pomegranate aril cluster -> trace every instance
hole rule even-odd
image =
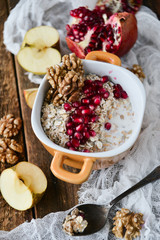
[[[87,140],[91,137],[95,137],[96,135],[95,131],[92,128],[92,123],[95,123],[98,119],[98,117],[95,112],[96,108],[100,105],[101,101],[102,98],[106,99],[109,97],[109,93],[106,88],[103,87],[103,84],[109,80],[108,76],[104,76],[99,80],[94,80],[96,81],[89,80],[85,80],[82,94],[83,94],[84,97],[79,101],[73,102],[72,105],[68,103],[64,103],[64,109],[67,111],[71,111],[68,121],[66,124],[66,133],[69,137],[69,141],[66,143],[66,147],[71,150],[78,150],[80,145],[81,145],[85,144]],[[88,148],[83,150],[85,152],[89,152]]]
[[[98,116],[96,113],[96,109],[100,104],[102,99],[107,100],[110,94],[107,90],[107,88],[103,86],[105,83],[109,81],[109,77],[108,76],[104,76],[99,80],[86,80],[84,81],[84,85],[82,90],[82,94],[83,98],[79,101],[76,101],[71,104],[69,103],[65,103],[63,108],[67,111],[71,111],[69,118],[66,124],[66,133],[69,137],[69,141],[66,143],[66,147],[71,150],[75,150],[75,151],[79,150],[80,145],[84,145],[90,138],[90,137],[94,137],[96,136],[96,132],[92,129],[92,124],[98,121]],[[114,92],[113,90],[114,98],[117,98],[115,99],[121,98],[125,99],[129,96],[127,94],[119,84],[114,84],[113,86]],[[111,123],[107,121],[104,125],[104,128],[109,131],[111,128]],[[89,152],[89,150],[84,148],[83,152]]]
[[[126,90],[125,92],[120,84],[115,84],[114,87],[114,92],[113,90],[114,96],[117,100],[118,99],[120,98],[127,99],[128,97],[128,93],[127,95]]]

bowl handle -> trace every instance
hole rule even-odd
[[[88,157],[90,158],[84,157],[83,160],[83,164],[79,173],[73,173],[68,171],[63,168],[63,164],[65,159],[64,153],[56,151],[52,160],[50,167],[50,169],[55,176],[60,179],[66,182],[72,183],[75,184],[80,184],[87,180],[87,179],[89,176],[92,169],[93,163],[95,160],[94,158]]]
[[[100,51],[93,51],[89,52],[86,56],[85,59],[90,60],[101,61],[110,63],[116,65],[121,66],[121,61],[119,57],[114,54],[108,52]]]

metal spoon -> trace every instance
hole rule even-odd
[[[79,233],[74,233],[74,236],[88,235],[96,232],[103,228],[107,221],[108,216],[110,211],[115,204],[126,196],[133,192],[134,191],[146,185],[147,184],[157,180],[160,179],[160,166],[158,166],[148,175],[136,184],[118,196],[110,202],[107,206],[94,204],[84,204],[77,206],[78,209],[84,212],[85,216],[85,220],[87,220],[88,224],[88,225],[84,231],[85,232]]]

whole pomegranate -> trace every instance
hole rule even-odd
[[[124,11],[135,14],[139,9],[142,4],[143,0],[99,0],[96,5],[96,9],[99,10],[104,11],[102,12],[107,12],[108,15],[112,15],[113,13],[120,12],[124,12]]]
[[[135,17],[132,13],[124,12],[120,13],[116,13],[112,15],[108,18],[107,14],[102,12],[95,9],[92,11],[85,7],[80,7],[70,11],[70,15],[74,18],[73,24],[66,26],[67,34],[66,41],[68,46],[70,50],[76,54],[79,58],[83,58],[91,51],[98,50],[110,52],[115,54],[121,56],[127,53],[132,47],[136,41],[137,37],[137,22]]]

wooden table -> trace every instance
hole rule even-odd
[[[19,0],[0,0],[0,118],[9,113],[13,114],[17,117],[21,117],[23,121],[23,129],[16,139],[20,143],[22,143],[24,150],[20,158],[21,161],[28,161],[37,165],[41,168],[47,177],[48,183],[48,187],[46,193],[42,199],[37,205],[37,206],[29,210],[21,212],[22,211],[17,211],[10,207],[0,195],[0,230],[11,230],[25,221],[29,221],[33,218],[41,218],[49,213],[68,209],[77,204],[78,196],[77,198],[77,193],[79,186],[63,182],[52,175],[49,168],[52,157],[44,148],[34,134],[31,127],[31,109],[26,104],[22,90],[39,86],[30,82],[25,74],[25,72],[19,65],[15,57],[5,49],[3,42],[3,30],[4,24],[10,11],[16,4]],[[143,3],[153,9],[160,18],[160,1],[158,0],[151,1],[145,0]],[[3,169],[10,166],[2,166],[0,163],[0,174]]]

